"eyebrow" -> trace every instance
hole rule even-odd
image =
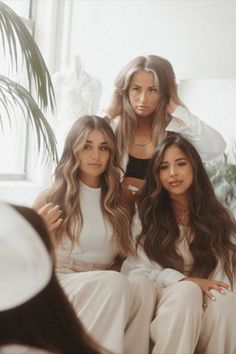
[[[86,143],[93,144],[94,142],[90,140],[86,140]],[[106,141],[102,142],[101,141],[100,145],[108,145]]]
[[[142,87],[140,85],[133,83],[131,86]],[[155,85],[152,85],[147,87],[156,88],[158,87]]]
[[[182,160],[187,161],[187,158],[183,157],[175,159],[176,163],[177,162]],[[168,161],[163,161],[160,163],[168,163]]]

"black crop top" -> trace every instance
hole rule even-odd
[[[125,175],[125,177],[131,177],[144,180],[145,177],[147,169],[150,159],[142,159],[134,157],[130,155],[129,156],[129,157]]]

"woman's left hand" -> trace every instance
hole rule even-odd
[[[109,119],[111,120],[121,114],[122,110],[122,100],[121,98],[122,92],[120,89],[116,88],[115,89],[113,92],[110,102],[108,106],[104,111],[107,112],[108,116]]]
[[[192,281],[195,283],[200,287],[204,295],[205,295],[209,298],[214,301],[216,300],[214,296],[211,293],[211,289],[215,289],[216,290],[223,295],[225,293],[224,289],[231,290],[231,287],[227,284],[222,281],[212,280],[213,279],[196,278],[188,277],[183,280],[186,280]]]
[[[174,112],[178,105],[174,100],[173,98],[170,98],[169,102],[167,106],[167,111],[170,115],[171,114]]]

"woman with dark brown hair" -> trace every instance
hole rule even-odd
[[[235,287],[236,271],[236,225],[235,220],[228,210],[217,200],[211,183],[198,153],[194,147],[185,139],[178,135],[174,134],[165,139],[158,147],[151,160],[144,185],[137,199],[137,213],[134,223],[134,228],[139,256],[139,261],[131,257],[123,264],[122,271],[127,274],[144,274],[152,280],[157,290],[157,301],[156,316],[151,325],[151,337],[154,342],[153,353],[158,354],[193,354],[195,350],[202,354],[219,354],[223,353],[236,354],[236,291]]]

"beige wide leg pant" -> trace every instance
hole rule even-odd
[[[59,273],[58,277],[61,284],[73,305],[76,312],[79,318],[91,336],[101,345],[105,348],[116,354],[144,354],[148,353],[149,347],[150,323],[153,317],[154,310],[156,305],[156,292],[151,282],[145,276],[133,276],[129,278],[118,272],[112,271],[93,271],[87,272],[65,274]]]
[[[201,290],[195,283],[188,281],[183,281],[162,289],[157,292],[157,307],[155,319],[151,322],[151,337],[154,343],[152,354],[193,354],[194,352],[198,354],[236,354],[236,294],[226,290],[224,295],[214,290],[211,291],[217,301],[207,300],[207,307],[203,311],[203,296]]]

